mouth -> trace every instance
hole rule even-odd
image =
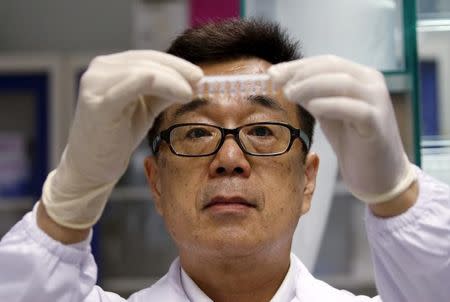
[[[239,211],[251,209],[256,208],[256,204],[242,197],[238,196],[227,197],[223,196],[216,196],[209,201],[204,207],[204,210],[225,211]]]

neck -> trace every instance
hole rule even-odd
[[[188,251],[184,252],[180,250],[180,259],[181,265],[186,272],[202,291],[215,302],[227,302],[270,301],[282,283],[288,271],[290,263],[290,248],[282,252],[278,250],[274,253],[261,253],[242,256],[235,256],[201,255],[196,255]]]

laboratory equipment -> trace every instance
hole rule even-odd
[[[276,85],[272,81],[268,74],[240,74],[238,75],[220,75],[203,77],[197,84],[194,90],[194,98],[198,98],[211,97],[219,95],[244,96],[249,95],[270,95],[275,93],[277,89]]]

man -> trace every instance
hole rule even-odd
[[[0,246],[0,296],[2,301],[125,301],[120,297],[96,286],[96,266],[89,249],[90,229],[99,218],[112,189],[125,170],[132,152],[153,125],[147,136],[155,155],[146,159],[145,167],[157,210],[162,216],[179,252],[167,275],[154,285],[133,295],[129,301],[336,301],[343,302],[372,301],[448,301],[450,273],[449,250],[450,212],[448,187],[430,178],[409,163],[404,153],[387,89],[381,73],[333,56],[315,57],[299,60],[296,45],[275,25],[258,21],[232,20],[189,30],[174,41],[167,54],[151,51],[133,51],[95,58],[82,78],[78,106],[67,146],[57,169],[49,174],[44,186],[42,199],[35,208],[4,237]],[[343,179],[353,194],[368,204],[367,225],[380,296],[371,299],[336,289],[312,277],[296,256],[290,253],[293,234],[299,218],[309,210],[319,164],[318,155],[308,151],[315,119],[309,113],[319,120],[338,157]],[[193,98],[192,87],[205,75],[261,74],[268,73],[281,89],[275,96],[220,95],[213,98]],[[289,136],[275,135],[288,130]]]

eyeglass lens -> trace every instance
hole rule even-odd
[[[262,123],[258,124],[245,126],[240,129],[238,138],[243,148],[248,152],[255,154],[268,154],[284,152],[289,146],[291,136],[290,131],[287,127],[280,125],[266,124]],[[222,133],[220,129],[215,127],[204,125],[184,125],[173,129],[170,136],[170,140],[172,147],[176,153],[183,155],[203,155],[215,152],[222,139]]]

